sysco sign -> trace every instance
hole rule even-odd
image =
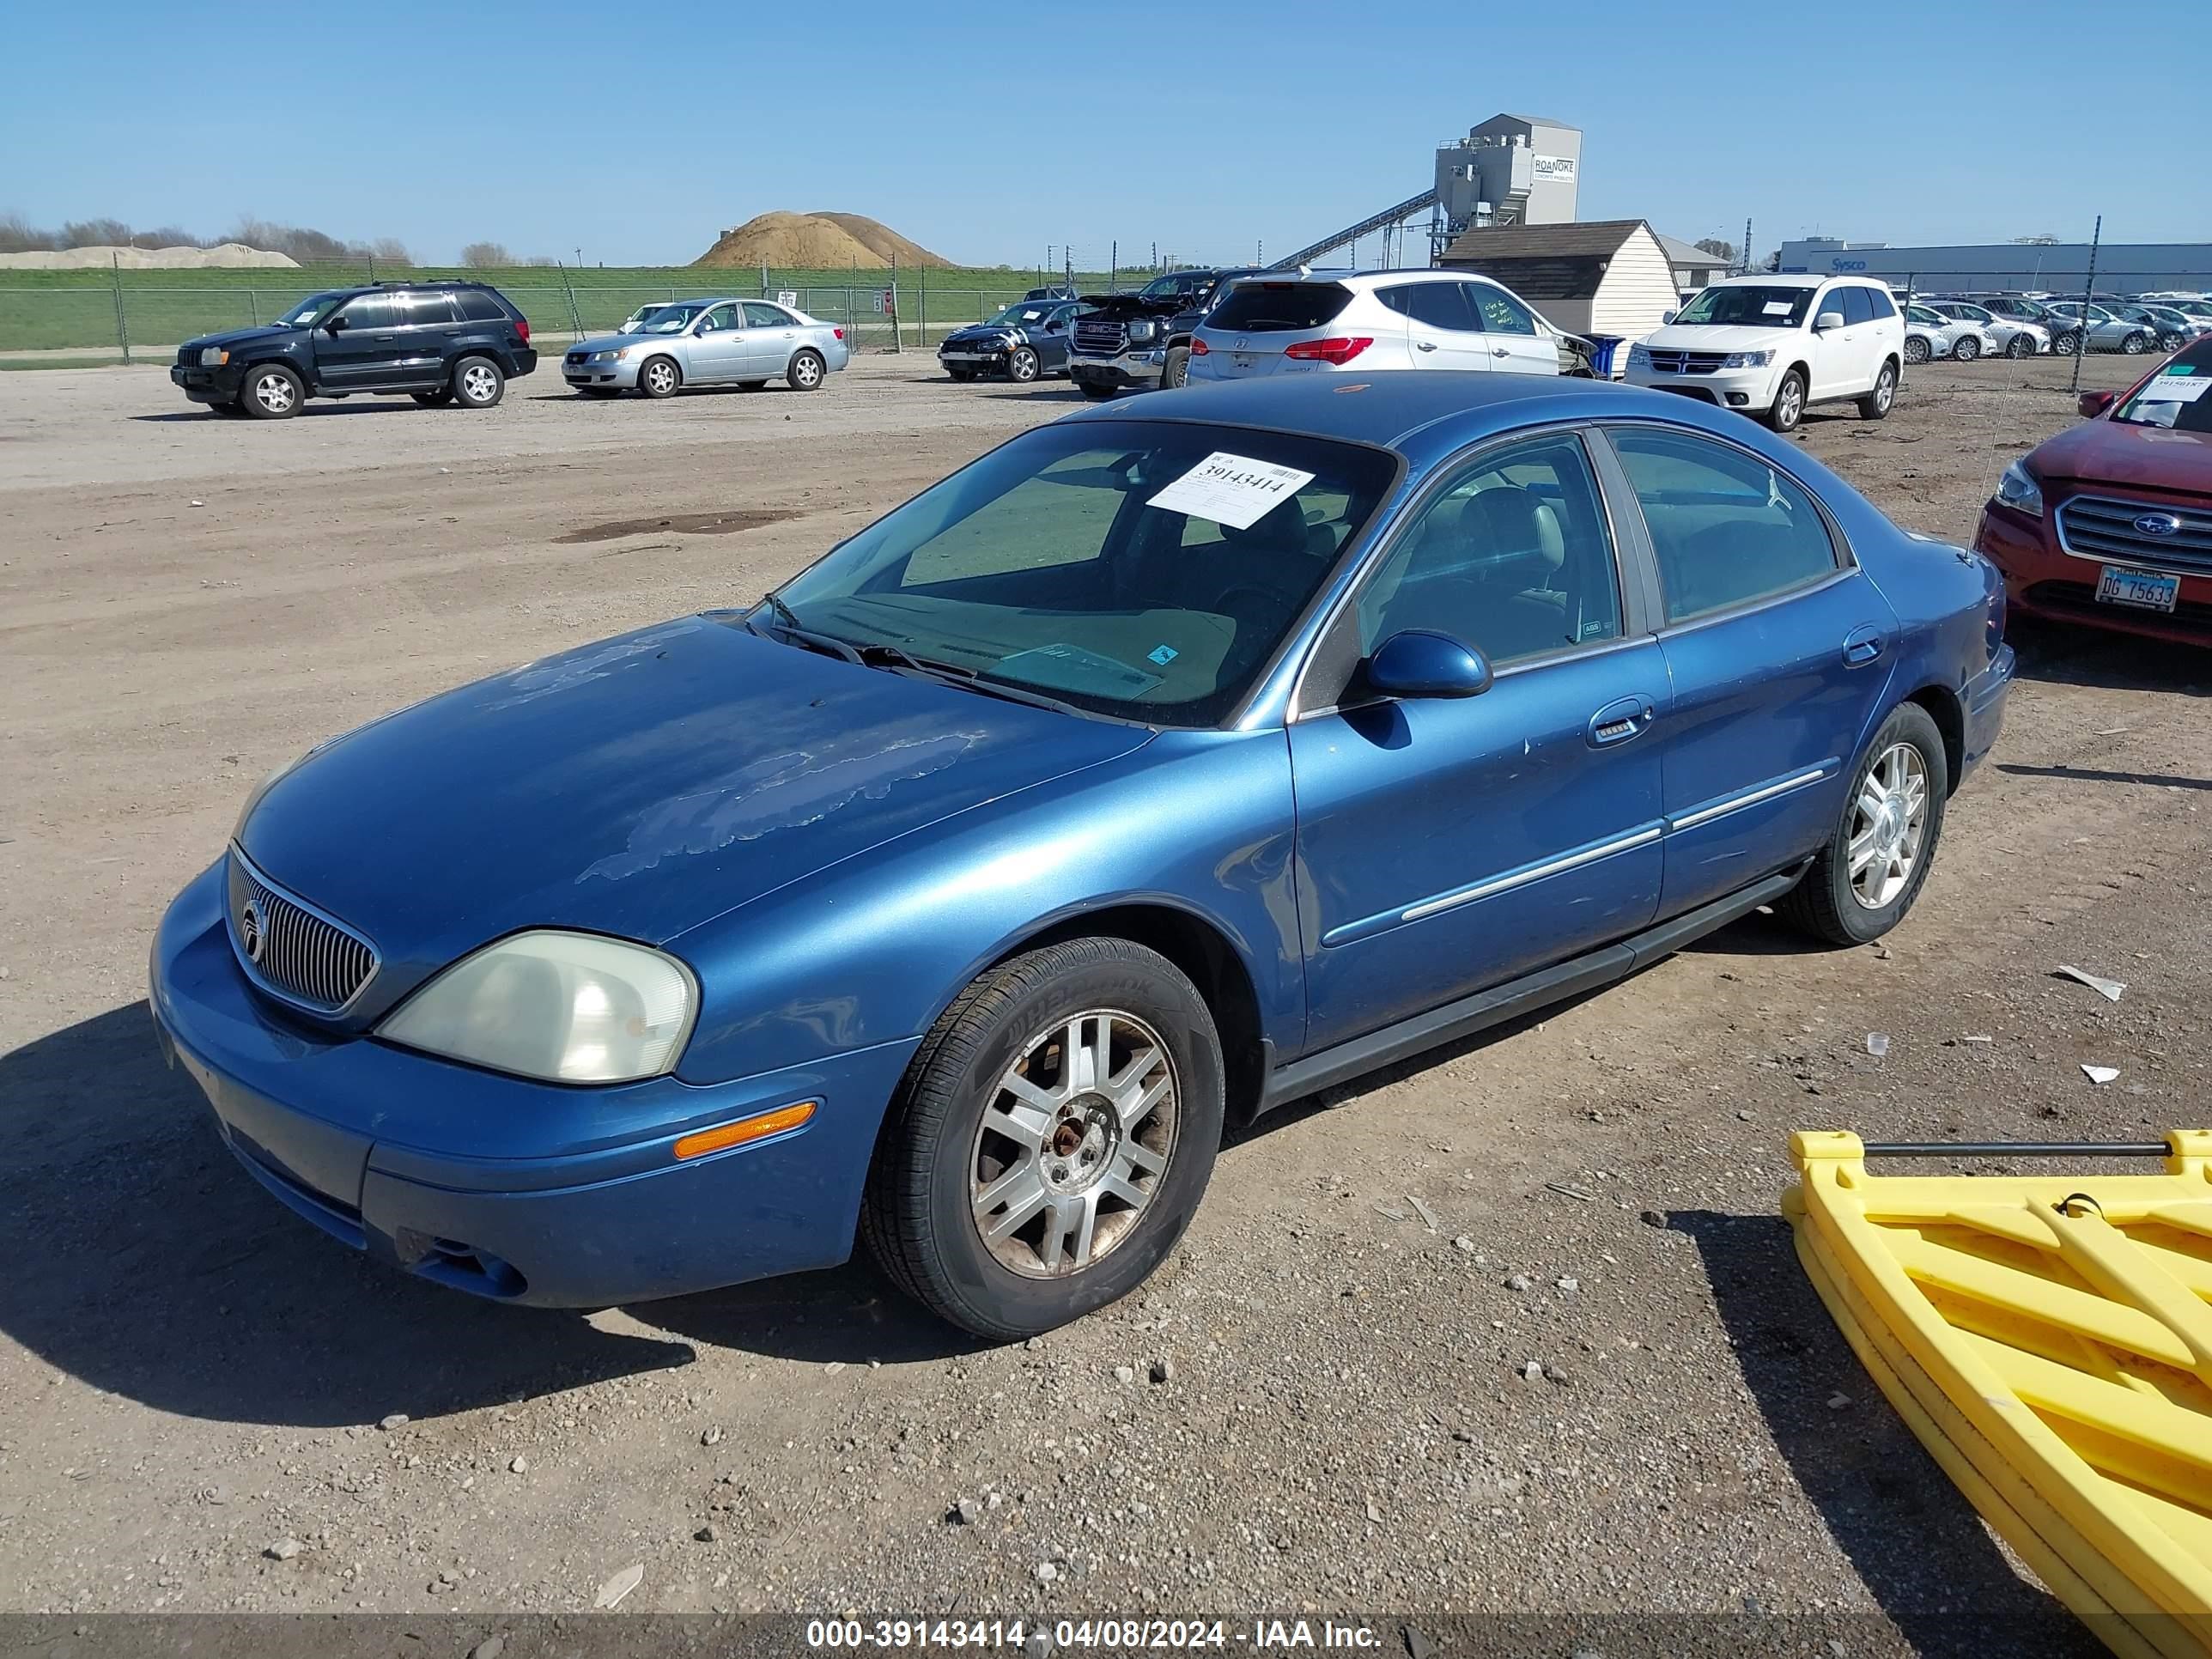
[[[1862,259],[1838,258],[1831,259],[1832,270],[1837,272],[1855,271],[1864,271],[1868,267],[1868,261]]]

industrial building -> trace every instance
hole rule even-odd
[[[1908,246],[1815,237],[1783,243],[1778,267],[1782,272],[1868,276],[1910,285],[1921,292],[1990,289],[2079,295],[2088,285],[2091,250],[2088,243],[2038,244],[2024,243]],[[2099,293],[2117,294],[2173,290],[2212,291],[2212,242],[2150,244],[2105,243],[2096,250],[2095,287]]]

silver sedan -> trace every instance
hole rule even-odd
[[[765,301],[709,298],[672,302],[653,308],[628,325],[629,331],[580,341],[565,351],[561,366],[567,383],[584,396],[611,397],[634,389],[650,398],[665,398],[687,386],[735,384],[754,391],[779,378],[799,392],[817,389],[828,374],[846,368],[852,355],[842,328]]]

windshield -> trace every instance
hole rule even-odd
[[[275,326],[299,328],[314,326],[328,316],[346,296],[342,293],[324,293],[311,296],[301,301],[276,319]]]
[[[990,325],[1004,326],[1042,326],[1050,316],[1052,308],[1049,305],[1026,303],[1009,306],[989,319]]]
[[[629,331],[671,335],[679,333],[707,308],[704,305],[684,302],[679,302],[655,307],[647,310]]]
[[[1139,297],[1149,300],[1176,299],[1204,292],[1212,287],[1214,279],[1210,272],[1178,272],[1155,278],[1139,289]]]
[[[2185,349],[2115,409],[2111,418],[2116,422],[2212,435],[2212,340],[2202,340]]]
[[[982,681],[1034,690],[1085,709],[1156,725],[1212,726],[1239,702],[1395,482],[1398,464],[1388,452],[1294,434],[1177,422],[1081,420],[1029,431],[916,497],[836,550],[781,590],[787,623],[859,647],[884,646]]]
[[[1701,291],[1674,319],[1680,325],[1711,325],[1795,328],[1802,325],[1815,290],[1800,286],[1732,285],[1710,287]]]

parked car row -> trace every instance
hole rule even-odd
[[[170,375],[186,397],[220,415],[288,418],[307,399],[406,392],[419,404],[486,409],[501,402],[507,381],[533,373],[538,362],[528,321],[513,303],[489,284],[463,281],[415,282],[335,289],[305,299],[270,324],[196,338],[180,349]],[[780,378],[795,390],[811,391],[851,359],[842,328],[769,301],[711,297],[641,307],[613,334],[576,342],[562,355],[563,380],[581,395],[606,398],[629,391],[664,398],[689,386],[732,383],[754,390]]]

